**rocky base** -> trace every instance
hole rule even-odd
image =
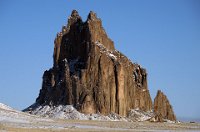
[[[137,109],[133,109],[128,112],[128,116],[121,116],[118,114],[114,113],[110,113],[106,115],[102,115],[101,113],[85,114],[80,112],[75,108],[71,105],[62,105],[54,106],[46,105],[42,106],[35,104],[34,103],[31,107],[24,110],[25,111],[31,114],[40,116],[45,117],[58,119],[77,120],[89,120],[108,121],[117,121],[136,122],[141,122],[145,121],[154,122],[160,122],[160,120],[156,116],[153,111],[149,111],[147,112]],[[174,123],[176,122],[172,121],[166,119],[162,119],[162,122],[167,122]]]

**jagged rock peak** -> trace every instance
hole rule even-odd
[[[98,19],[99,20],[99,18],[97,18],[97,16],[95,12],[91,11],[90,12],[88,16],[87,20],[94,20]]]
[[[157,94],[154,100],[154,110],[155,114],[159,115],[160,116],[165,119],[168,119],[172,121],[176,121],[176,117],[174,113],[173,109],[166,95],[160,90],[158,90]]]
[[[71,17],[80,17],[78,11],[77,10],[73,10],[71,14]]]
[[[157,91],[157,96],[165,96],[166,98],[166,95],[160,90]]]
[[[68,19],[68,27],[72,25],[77,22],[82,22],[82,19],[79,15],[78,11],[74,10],[73,10],[70,17]]]

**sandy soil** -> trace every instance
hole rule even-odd
[[[0,126],[0,131],[2,132],[6,131],[27,132],[38,132],[57,131],[78,132],[96,132],[107,131],[111,132],[132,131],[155,131],[159,132],[162,131],[166,132],[171,131],[189,131],[191,132],[196,131],[200,131],[200,124],[194,123],[160,123],[140,122],[126,122],[96,121],[91,121],[71,120],[53,120],[55,121],[43,122],[45,121],[41,122],[34,123],[36,122],[25,124],[27,123],[21,123],[19,124],[7,122],[3,123],[1,121]]]

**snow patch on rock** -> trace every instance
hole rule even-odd
[[[109,57],[115,60],[117,60],[117,56],[116,56],[112,53],[116,51],[111,51],[107,49],[104,45],[97,41],[95,43],[100,49],[102,54],[103,53],[104,53]]]
[[[150,119],[154,116],[154,113],[151,111],[148,112],[142,111],[138,109],[133,109],[131,110],[130,110],[128,114],[128,118],[129,118],[133,121],[137,121],[141,122],[142,121],[146,121]]]

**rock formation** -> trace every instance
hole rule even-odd
[[[159,90],[158,90],[157,94],[154,100],[154,113],[159,116],[165,119],[168,119],[172,121],[176,121],[176,117],[173,111],[172,107],[169,102],[169,101],[164,93]]]
[[[145,111],[151,110],[152,106],[152,102],[147,85],[147,75],[146,70],[141,67],[140,65],[132,63],[127,57],[115,49],[113,41],[109,39],[104,29],[103,29],[101,20],[96,15],[94,12],[90,12],[86,21],[87,22],[83,22],[77,11],[74,10],[68,20],[67,26],[63,26],[62,31],[56,35],[53,58],[54,62],[53,67],[49,70],[44,72],[43,79],[42,88],[36,102],[42,105],[47,104],[56,105],[60,104],[73,105],[80,111],[84,113],[94,113],[99,112],[103,114],[107,114],[111,112],[117,113],[121,115],[126,115],[129,110],[137,107]]]
[[[116,113],[122,116],[126,116],[131,109],[137,108],[144,111],[148,111],[152,110],[152,103],[147,84],[147,75],[146,70],[139,65],[131,62],[129,59],[120,52],[115,49],[113,41],[108,37],[104,29],[103,29],[101,20],[96,15],[94,12],[90,12],[85,22],[83,22],[77,11],[73,10],[71,15],[68,19],[68,24],[62,27],[62,31],[57,34],[54,43],[53,67],[43,73],[43,77],[42,88],[36,102],[37,105],[48,105],[52,106],[65,105],[72,105],[79,111],[86,114],[93,113],[100,113],[104,115],[111,113]]]

